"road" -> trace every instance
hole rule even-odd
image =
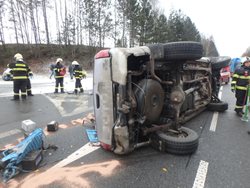
[[[60,123],[60,127],[58,131],[54,133],[46,134],[47,142],[58,146],[57,151],[49,150],[44,153],[44,159],[38,171],[20,174],[11,180],[6,184],[0,184],[5,187],[40,187],[97,187],[106,188],[129,187],[143,188],[148,187],[195,188],[212,188],[225,187],[232,188],[249,187],[250,181],[250,146],[249,148],[250,136],[246,133],[249,128],[249,123],[241,121],[235,114],[233,110],[235,101],[234,95],[230,90],[230,85],[224,85],[221,89],[221,94],[222,100],[229,103],[229,109],[223,113],[217,113],[205,111],[184,125],[193,129],[200,135],[198,150],[192,155],[186,156],[178,156],[159,152],[148,146],[140,148],[128,155],[120,156],[104,150],[96,146],[90,146],[85,132],[85,128],[91,128],[93,125],[88,119],[93,112],[93,97],[89,88],[84,95],[53,94],[53,83],[32,83],[33,88],[38,88],[34,97],[29,98],[25,101],[16,102],[10,101],[11,95],[7,94],[11,89],[10,85],[0,82],[1,93],[0,100],[1,104],[0,109],[1,113],[0,128],[0,148],[10,147],[17,142],[18,139],[22,137],[22,133],[18,131],[21,125],[21,121],[27,119],[31,119],[40,127],[45,128],[47,123],[54,119]],[[87,78],[84,82],[86,87],[93,81]],[[67,81],[69,86],[72,81]],[[84,124],[81,123],[85,120]]]

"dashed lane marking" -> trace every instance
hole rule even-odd
[[[217,124],[219,113],[218,112],[214,112],[211,123],[210,127],[210,131],[215,132],[216,130]],[[223,86],[221,86],[219,92],[218,97],[220,100],[222,96]]]
[[[193,187],[191,188],[202,188],[204,187],[207,174],[208,167],[209,163],[205,161],[201,160],[197,171],[196,177],[194,181]]]
[[[9,131],[1,133],[0,134],[0,139],[10,136],[20,133],[21,133],[21,130],[17,129],[14,129]]]

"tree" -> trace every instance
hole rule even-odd
[[[31,25],[35,41],[35,44],[38,44],[38,38],[37,27],[34,16],[34,7],[33,0],[29,0],[29,10]]]
[[[48,45],[50,43],[49,34],[48,25],[47,14],[46,7],[47,1],[46,0],[42,0],[42,6],[44,21],[45,26],[46,40]]]
[[[154,30],[154,37],[152,41],[154,43],[166,43],[168,39],[168,32],[167,19],[165,15],[163,14],[162,14],[157,17],[156,18]]]
[[[184,29],[183,40],[187,40],[200,42],[201,41],[201,37],[200,34],[195,25],[191,20],[189,17],[184,17],[184,23],[183,21],[184,27]]]
[[[4,0],[1,0],[0,3],[0,41],[2,44],[3,46],[5,44],[4,33],[3,27],[4,29],[3,25],[3,21],[4,7],[5,3],[4,5]]]
[[[15,34],[16,43],[19,44],[18,36],[17,27],[17,22],[15,14],[14,5],[14,4],[13,0],[11,0],[10,3],[11,7],[10,5],[10,12],[11,16],[10,21],[13,22],[13,23]]]
[[[201,37],[201,42],[203,46],[203,52],[204,52],[203,56],[211,57],[215,57],[219,56],[219,55],[218,51],[214,42],[214,40],[213,36],[211,36],[207,38],[204,36]]]
[[[171,12],[168,21],[168,41],[200,41],[200,34],[195,25],[191,20],[191,19],[182,13],[181,10],[176,11],[174,10],[172,11]]]

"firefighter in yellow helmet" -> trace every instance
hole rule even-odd
[[[21,97],[22,99],[26,99],[26,94],[27,96],[26,90],[27,86],[28,72],[30,69],[28,65],[23,61],[23,57],[20,53],[16,53],[14,57],[15,62],[8,64],[9,69],[10,68],[13,75],[13,86],[14,96],[12,100],[20,100],[19,90],[20,92],[21,90]]]
[[[245,57],[242,62],[243,62],[242,66],[240,68],[236,69],[233,75],[231,83],[231,88],[232,92],[235,92],[236,102],[235,109],[234,109],[238,116],[242,117],[244,113],[243,114],[243,109],[246,103],[247,97],[247,89],[250,82],[250,59],[249,57]]]

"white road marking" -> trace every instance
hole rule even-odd
[[[63,160],[58,163],[52,167],[52,169],[55,168],[60,168],[65,166],[69,164],[82,157],[87,155],[100,148],[99,146],[93,146],[89,143],[86,144],[82,147],[73,153]]]
[[[208,167],[209,163],[205,161],[201,160],[197,171],[196,177],[194,181],[193,187],[191,188],[203,188],[204,186],[207,174]]]
[[[220,100],[222,96],[223,86],[221,86],[219,92],[218,97]]]
[[[22,131],[18,129],[14,129],[9,131],[1,133],[0,134],[0,139],[10,136],[23,132]]]
[[[214,112],[210,126],[210,131],[211,131],[215,132],[216,130],[217,124],[219,113],[218,112]],[[222,96],[223,86],[221,86],[219,92],[218,97],[220,100]]]
[[[211,131],[215,132],[216,130],[217,122],[219,113],[218,112],[214,112],[211,123],[210,127],[210,131]]]

